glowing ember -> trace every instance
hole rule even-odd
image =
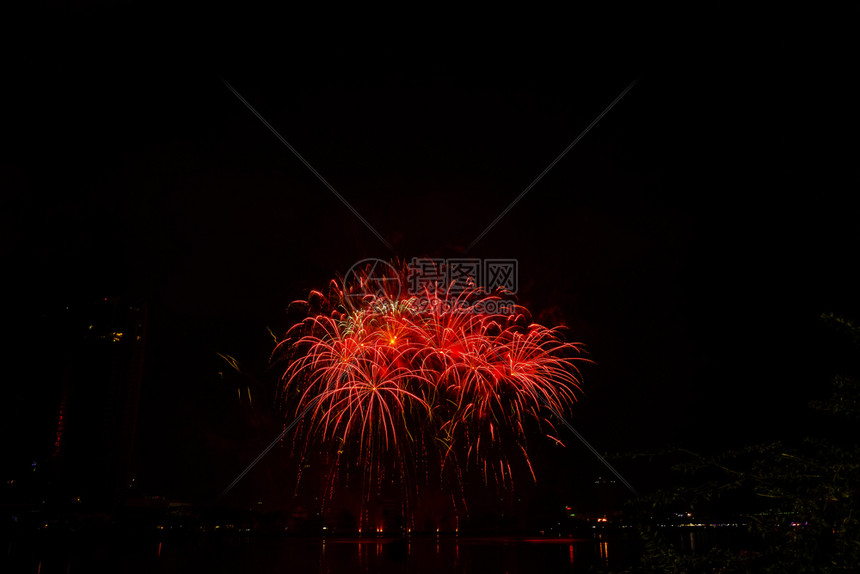
[[[275,351],[289,362],[282,379],[280,399],[298,412],[308,409],[299,426],[296,444],[303,444],[303,455],[313,448],[332,455],[331,480],[351,471],[363,476],[366,489],[378,484],[399,482],[403,490],[412,490],[435,474],[461,485],[462,473],[474,465],[485,479],[507,487],[512,485],[511,455],[524,462],[534,480],[526,446],[526,427],[535,426],[558,442],[549,414],[567,412],[580,385],[576,361],[582,361],[580,343],[565,342],[559,330],[532,323],[530,313],[503,290],[489,293],[472,285],[458,293],[427,287],[421,295],[398,294],[393,288],[362,297],[368,277],[359,275],[350,285],[331,281],[327,295],[313,290],[307,301],[294,302],[290,308],[306,311],[307,317],[288,332]],[[507,302],[513,313],[499,311]]]

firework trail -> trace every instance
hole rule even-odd
[[[524,463],[534,480],[526,439],[526,428],[536,428],[559,443],[551,417],[569,410],[581,386],[577,364],[584,360],[580,343],[566,342],[560,330],[533,323],[527,309],[516,304],[511,293],[500,290],[489,293],[472,283],[458,290],[427,287],[419,294],[401,294],[388,283],[376,290],[369,289],[372,279],[365,270],[348,282],[331,281],[327,295],[313,290],[306,301],[293,302],[290,308],[306,315],[277,346],[273,355],[287,362],[278,397],[288,408],[287,417],[300,413],[295,444],[306,457],[311,450],[328,453],[331,463],[330,484],[340,477],[361,476],[366,490],[397,483],[404,493],[416,493],[419,483],[434,480],[460,485],[464,471],[476,468],[485,482],[510,487],[513,483],[512,458]]]

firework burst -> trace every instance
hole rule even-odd
[[[476,467],[485,481],[508,487],[513,484],[512,457],[524,462],[535,479],[527,449],[526,430],[531,424],[558,442],[550,413],[565,413],[575,400],[581,383],[577,363],[584,360],[580,343],[566,342],[560,330],[533,323],[527,309],[516,304],[512,294],[499,290],[489,293],[472,284],[455,293],[432,286],[419,295],[402,295],[390,287],[362,297],[370,280],[366,270],[348,283],[331,281],[327,295],[313,290],[306,301],[294,302],[290,307],[307,315],[278,343],[276,354],[288,362],[280,385],[280,401],[289,407],[288,415],[304,413],[295,442],[304,457],[312,449],[325,453],[330,461],[330,486],[341,476],[360,475],[368,492],[384,483],[399,484],[403,493],[416,492],[420,483],[435,480],[460,486],[464,472]]]

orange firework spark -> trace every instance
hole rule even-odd
[[[332,482],[339,472],[360,469],[368,486],[382,481],[384,475],[399,481],[406,491],[417,477],[452,471],[458,484],[466,467],[477,466],[485,482],[491,479],[502,485],[513,484],[509,455],[522,456],[531,471],[524,429],[533,421],[558,442],[549,414],[567,412],[581,386],[577,364],[584,360],[580,343],[566,342],[560,330],[533,323],[527,309],[514,303],[512,294],[499,290],[492,293],[471,285],[454,294],[451,289],[425,288],[423,294],[402,294],[390,289],[359,297],[370,278],[359,273],[352,283],[331,281],[327,295],[313,290],[306,301],[294,302],[291,307],[305,310],[306,318],[292,328],[275,350],[289,362],[282,377],[280,398],[305,415],[299,426],[299,443],[334,454]]]

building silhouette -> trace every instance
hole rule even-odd
[[[142,382],[147,318],[146,306],[129,305],[116,298],[106,298],[84,305],[67,307],[58,320],[57,330],[65,334],[58,396],[54,398],[56,410],[50,455],[52,493],[60,501],[72,501],[92,509],[110,511],[123,501],[134,480],[132,464]]]

